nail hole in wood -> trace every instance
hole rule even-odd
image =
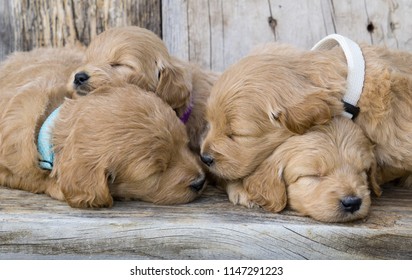
[[[367,30],[369,33],[373,33],[373,32],[375,28],[372,22],[370,22],[367,26]]]
[[[275,19],[271,16],[269,17],[268,18],[268,22],[272,29],[273,30],[276,28],[277,24],[277,20]]]

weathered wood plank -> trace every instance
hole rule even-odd
[[[163,40],[167,42],[167,46],[170,52],[171,53],[185,60],[189,60],[188,27],[188,20],[187,18],[188,10],[187,1],[162,0],[162,32]]]
[[[270,14],[268,1],[250,1],[244,0],[242,1],[223,1],[222,10],[223,25],[222,29],[224,30],[223,39],[224,67],[226,67],[232,64],[238,60],[238,57],[243,57],[253,49],[256,45],[256,44],[269,42],[274,40],[274,35],[268,21]]]
[[[15,48],[14,44],[14,28],[12,24],[10,16],[11,14],[11,7],[9,1],[0,1],[0,62],[4,58],[11,52],[13,52]]]
[[[377,45],[383,45],[392,48],[407,50],[412,50],[412,35],[410,31],[412,27],[412,21],[410,17],[412,10],[412,4],[410,1],[398,0],[382,0],[378,1],[372,0],[367,0],[363,1],[333,1],[334,12],[333,15],[337,28],[337,32],[348,36],[360,42],[365,42]]]
[[[147,28],[161,36],[161,12],[160,0],[123,0],[81,1],[64,0],[60,1],[42,0],[6,0],[0,2],[0,30],[1,34],[0,47],[0,62],[9,53],[15,50],[27,51],[36,47],[49,46],[61,46],[79,41],[87,45],[93,37],[110,27],[116,26],[135,25]]]
[[[176,1],[168,0],[162,2],[163,38],[169,50],[172,54],[182,58],[194,61],[204,67],[218,71],[222,70],[229,65],[233,63],[240,57],[246,55],[256,42],[266,42],[273,41],[274,37],[268,23],[269,7],[267,0],[249,1],[244,0],[240,1],[224,1],[220,0],[198,1],[193,0],[183,1]]]
[[[332,12],[332,6],[331,1],[327,0],[305,1],[271,0],[269,0],[271,11],[271,16],[276,23],[272,23],[276,41],[292,44],[309,49],[313,44],[321,39],[325,36],[332,33],[336,33],[333,23]]]
[[[248,53],[255,45],[275,40],[296,45],[305,48],[309,48],[322,37],[328,34],[337,32],[359,41],[407,50],[412,50],[412,36],[409,31],[412,27],[412,3],[407,0],[368,0],[362,1],[348,0],[344,1],[328,0],[303,1],[295,0],[258,0],[254,1],[240,0],[209,0],[205,1],[187,0],[130,0],[74,1],[70,0],[54,1],[4,0],[0,4],[0,60],[4,59],[5,55],[15,50],[29,50],[34,47],[43,46],[59,46],[77,41],[88,44],[95,35],[112,26],[135,25],[146,27],[163,37],[172,54],[187,60],[191,60],[216,71],[221,71]]]
[[[91,210],[73,209],[61,202],[52,199],[44,195],[37,195],[21,191],[0,188],[0,259],[28,259],[32,258],[49,259],[219,259],[412,259],[412,190],[392,187],[385,189],[383,196],[373,201],[370,215],[367,220],[344,224],[326,224],[317,222],[309,218],[300,217],[290,210],[280,214],[272,214],[259,209],[248,209],[230,204],[224,194],[210,188],[203,197],[193,203],[177,206],[158,206],[141,202],[117,202],[112,209]]]
[[[225,1],[219,0],[198,1],[192,0],[162,1],[163,11],[163,37],[172,54],[198,63],[206,68],[221,71],[248,53],[256,45],[272,41],[277,41],[291,44],[308,49],[325,36],[332,33],[339,33],[361,42],[407,50],[412,50],[412,36],[410,32],[412,25],[412,3],[407,0],[369,0],[361,1],[349,0],[345,1],[327,0],[304,1],[294,0],[267,0],[245,1],[229,0]]]

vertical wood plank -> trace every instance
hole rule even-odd
[[[364,42],[375,45],[381,45],[392,48],[407,50],[412,50],[412,44],[412,20],[411,16],[412,12],[412,2],[405,0],[364,0],[362,1],[333,1],[334,9],[334,16],[336,21],[337,31],[341,34],[348,36],[359,42]]]
[[[369,14],[364,0],[360,1],[336,1],[332,0],[333,6],[334,8],[333,15],[335,22],[336,29],[336,33],[346,36],[358,42],[362,42],[370,44],[372,43],[372,35],[368,32],[367,27],[370,17],[378,17],[378,15]]]
[[[187,15],[188,23],[189,53],[189,60],[195,60],[201,65],[211,69],[213,50],[211,35],[213,31],[211,27],[211,18],[210,1],[189,1],[187,2],[188,6],[188,11]]]
[[[369,17],[368,25],[369,23],[369,29],[374,29],[371,33],[372,41],[373,44],[386,46],[390,48],[395,48],[407,50],[412,50],[412,17],[411,19],[412,11],[412,5],[411,1],[401,0],[382,0],[378,1],[366,0],[366,4],[365,4]]]
[[[189,46],[188,23],[188,5],[187,0],[162,0],[162,36],[167,46],[170,53],[180,58],[185,60],[189,60]]]
[[[224,33],[225,35],[223,7],[224,0],[209,0],[208,12],[210,20],[209,24],[210,26],[210,43],[211,47],[210,56],[210,69],[221,70],[225,69],[226,65],[225,58],[226,57],[224,52],[225,48],[225,42]]]
[[[396,36],[393,32],[394,31],[391,27],[392,16],[396,9],[395,4],[391,4],[392,1],[381,0],[377,1],[370,1],[364,0],[364,9],[366,13],[367,17],[367,22],[363,24],[364,28],[362,33],[369,33],[370,39],[369,43],[377,45],[384,45],[388,47],[394,48],[398,48]]]
[[[270,14],[269,4],[267,0],[251,1],[244,0],[240,1],[230,0],[232,1],[223,1],[222,9],[223,17],[224,41],[224,66],[226,67],[236,62],[241,57],[245,56],[258,44],[270,42],[275,39],[268,21]]]
[[[389,28],[392,32],[395,39],[396,44],[400,49],[412,51],[412,2],[404,0],[405,1],[400,1],[388,0],[390,9],[389,19]]]
[[[10,1],[0,1],[0,61],[15,49],[14,42],[14,28],[12,24],[11,11],[12,10]]]
[[[335,32],[332,15],[332,7],[330,1],[326,0],[306,1],[271,0],[269,0],[272,17],[275,22],[274,27],[276,41],[293,44],[299,47],[306,48],[310,48],[313,44],[327,35]]]
[[[16,50],[30,50],[37,47],[48,46],[61,46],[74,43],[79,41],[87,45],[92,38],[106,29],[115,26],[136,25],[147,28],[161,36],[161,5],[160,0],[91,0],[87,1],[65,0],[58,1],[48,0],[6,0],[0,2],[0,32],[6,35],[1,38],[0,49],[1,47],[0,61],[10,52]]]

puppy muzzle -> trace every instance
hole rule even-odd
[[[195,191],[196,192],[198,192],[202,190],[205,184],[206,180],[205,176],[203,175],[196,180],[190,184],[191,189]]]
[[[212,166],[214,162],[214,158],[211,155],[207,154],[201,154],[200,157],[201,161],[209,167],[211,167]]]
[[[343,208],[344,211],[347,212],[353,213],[359,210],[361,206],[362,202],[362,199],[356,196],[346,196],[348,197],[344,197],[341,201],[341,204]]]
[[[84,85],[89,80],[90,76],[85,72],[79,72],[75,74],[73,83],[75,87],[78,87]]]

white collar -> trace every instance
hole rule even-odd
[[[332,34],[319,41],[311,50],[329,50],[339,44],[345,55],[348,67],[347,82],[347,88],[343,99],[345,110],[343,115],[354,120],[359,112],[359,107],[357,107],[357,103],[360,98],[363,89],[365,73],[365,61],[361,50],[358,44],[347,38],[341,35],[336,34]]]

